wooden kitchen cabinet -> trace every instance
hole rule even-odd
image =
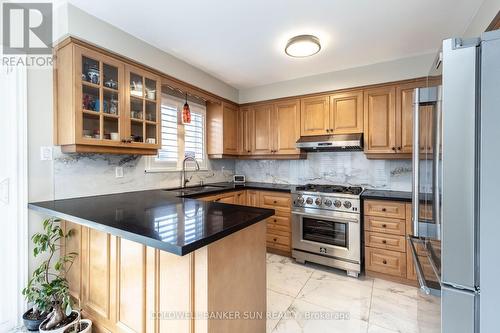
[[[250,155],[253,150],[252,144],[253,138],[253,127],[254,129],[253,120],[253,110],[249,107],[241,107],[238,112],[238,155]]]
[[[210,158],[235,157],[239,154],[239,150],[240,148],[238,142],[239,135],[238,131],[239,125],[238,109],[235,105],[224,102],[219,103],[215,102],[207,102],[206,107],[207,119],[206,123],[207,129],[207,153]]]
[[[259,206],[259,195],[258,191],[252,190],[247,190],[246,193],[246,203],[248,206],[257,207]]]
[[[305,98],[301,98],[301,125],[300,132],[301,136],[309,136],[329,134],[330,124],[330,105],[329,107],[330,99],[328,95]]]
[[[273,116],[273,104],[264,104],[252,107],[252,113],[253,119],[248,125],[253,126],[248,128],[251,133],[252,141],[252,154],[257,155],[269,155],[273,153],[273,137],[274,129],[272,128],[273,122],[272,118]]]
[[[300,154],[300,149],[296,149],[296,143],[300,136],[300,101],[296,99],[288,100],[275,103],[272,112],[272,137],[273,145],[272,154],[287,155]]]
[[[340,134],[363,133],[364,128],[363,125],[364,119],[363,114],[364,110],[363,99],[363,91],[359,90],[355,91],[352,91],[330,95],[330,113],[329,117],[330,121],[329,129],[330,129],[329,133]]]
[[[414,88],[421,88],[426,86],[426,82],[422,80],[421,81],[410,83],[397,85],[396,90],[396,146],[398,152],[403,153],[411,154],[413,149],[413,130]],[[421,124],[425,121],[427,125],[431,125],[431,123],[427,123],[433,119],[428,117],[432,115],[427,113],[432,112],[432,107],[423,107],[427,110],[428,108],[430,112],[424,111],[422,119],[420,119]],[[430,141],[430,136],[433,131],[426,131],[425,135],[421,139],[422,147],[427,147],[427,145]]]
[[[393,86],[383,87],[365,90],[364,93],[364,144],[364,151],[368,154],[378,153],[389,154],[396,152],[396,142],[395,138],[396,132],[396,126],[395,89],[394,85]]]
[[[161,138],[160,100],[160,78],[155,74],[126,63],[103,51],[88,48],[71,41],[56,48],[56,63],[54,76],[55,88],[54,143],[60,145],[63,152],[83,152],[155,155],[160,147]]]

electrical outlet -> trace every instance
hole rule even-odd
[[[118,178],[122,178],[123,176],[123,167],[116,167],[115,170],[115,177]]]
[[[41,146],[40,149],[40,157],[41,161],[47,161],[52,160],[53,152],[52,147],[48,146]]]

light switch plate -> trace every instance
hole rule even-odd
[[[40,157],[41,161],[48,161],[53,159],[53,151],[51,146],[41,146],[40,149]]]
[[[123,176],[123,167],[116,167],[115,170],[115,177],[118,178],[122,178]]]

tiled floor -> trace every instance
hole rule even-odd
[[[433,296],[422,296],[417,288],[383,280],[363,277],[356,279],[347,277],[345,272],[311,264],[302,265],[297,263],[292,259],[276,255],[268,254],[267,261],[267,303],[269,314],[267,328],[267,333],[293,333],[297,332],[310,333],[396,333],[431,333],[440,332],[439,324],[440,318],[440,299]]]

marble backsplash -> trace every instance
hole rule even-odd
[[[146,157],[127,155],[81,154],[61,154],[59,147],[54,147],[53,163],[54,167],[54,199],[59,199],[144,190],[180,187],[180,172],[172,172],[150,173],[145,172],[146,166]],[[209,160],[207,171],[188,172],[188,177],[192,176],[191,185],[198,185],[201,179],[206,183],[222,182],[231,181],[235,166],[235,162],[231,160]],[[118,165],[123,167],[123,178],[115,178],[115,169]]]
[[[251,160],[237,160],[234,173],[246,175],[247,181],[266,182],[289,184],[300,184],[311,183],[353,185],[362,186],[366,188],[374,188],[407,191],[411,191],[412,177],[412,165],[411,160],[368,160],[363,152],[326,152],[322,153],[309,153],[306,160],[261,160],[257,161]]]

